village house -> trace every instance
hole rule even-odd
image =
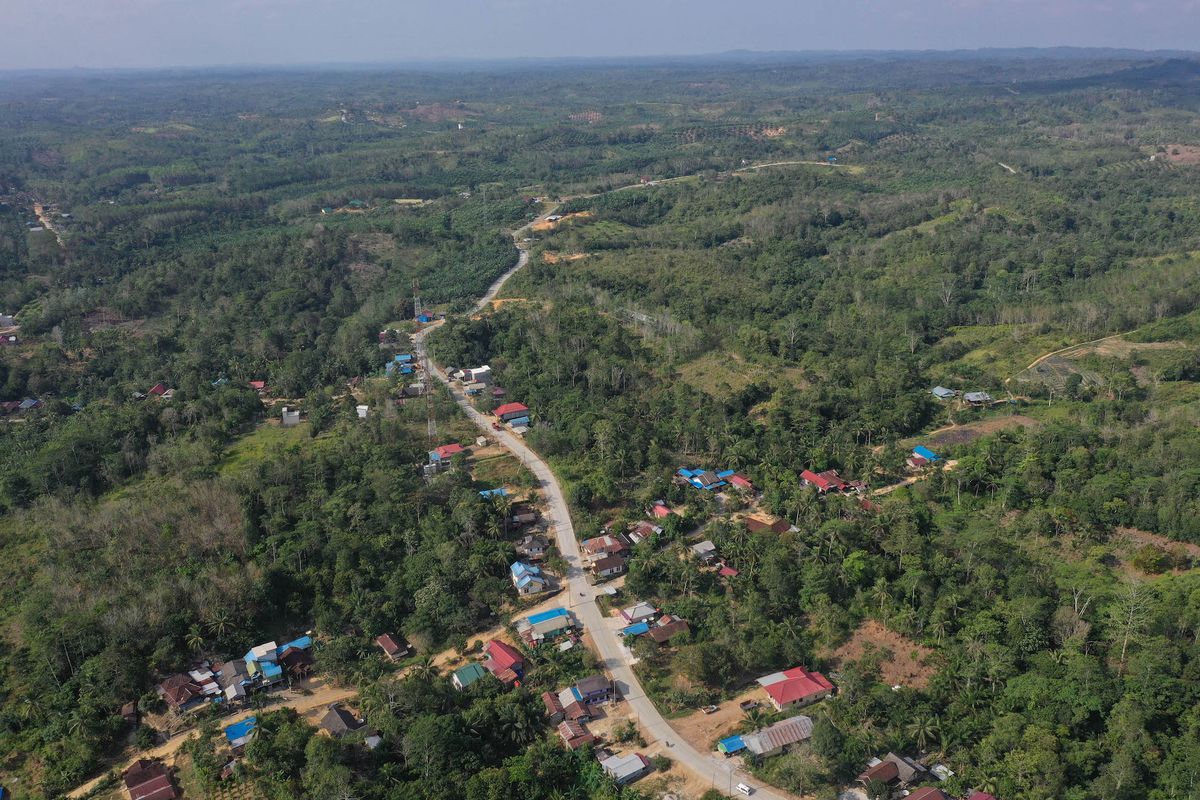
[[[143,759],[139,759],[122,773],[122,779],[131,800],[173,800],[179,796],[172,782],[170,774],[162,762]]]
[[[830,681],[820,673],[808,670],[803,667],[795,667],[786,671],[774,673],[757,679],[757,683],[764,687],[772,704],[778,712],[792,708],[804,706],[830,696],[834,693],[834,687]]]
[[[180,712],[188,710],[201,704],[204,699],[204,693],[202,687],[189,675],[184,672],[170,676],[161,682],[157,688],[157,693],[171,709]]]
[[[819,493],[823,494],[831,491],[838,492],[843,491],[849,488],[849,484],[841,478],[837,471],[832,469],[817,473],[805,468],[800,475],[802,485],[815,487]]]
[[[366,727],[365,721],[357,718],[348,710],[340,704],[331,704],[318,726],[334,738],[341,738],[346,735],[360,730]]]
[[[744,523],[748,531],[754,533],[770,531],[777,534],[781,534],[790,531],[795,533],[799,529],[784,520],[777,520],[769,521],[756,516],[748,516],[744,519]]]
[[[589,571],[593,578],[598,580],[612,577],[625,573],[627,566],[626,560],[621,555],[613,555],[597,559],[589,565]]]
[[[668,616],[659,620],[659,624],[649,630],[647,634],[655,643],[661,645],[667,643],[673,637],[678,634],[685,634],[690,633],[690,628],[686,620],[672,617]]]
[[[956,390],[947,388],[939,385],[934,387],[930,392],[939,400],[946,400],[954,398],[958,393]]]
[[[691,546],[691,550],[694,556],[704,565],[711,565],[717,562],[719,558],[716,548],[712,541],[705,540]]]
[[[743,491],[753,493],[757,491],[756,487],[752,483],[749,478],[736,472],[727,478],[728,482],[733,486]]]
[[[645,520],[634,523],[631,527],[627,536],[631,543],[635,545],[655,535],[662,534],[663,528]]]
[[[246,697],[248,688],[253,685],[244,659],[233,659],[217,666],[218,679],[223,695],[228,702],[235,702]]]
[[[484,667],[506,686],[511,686],[517,683],[523,676],[524,664],[524,657],[520,652],[510,645],[502,641],[494,639],[488,642],[484,649],[486,656]]]
[[[471,663],[454,670],[451,674],[451,682],[455,689],[459,691],[463,691],[484,677],[488,674],[487,670],[480,664],[476,663]]]
[[[545,641],[575,631],[576,622],[572,613],[566,609],[559,607],[535,614],[519,621],[516,626],[519,635],[531,647],[535,647]]]
[[[510,510],[509,523],[515,525],[526,525],[531,524],[537,521],[539,515],[537,510],[527,502],[515,502]]]
[[[524,537],[515,544],[514,548],[519,556],[529,561],[538,561],[542,560],[546,557],[549,547],[549,542],[546,537],[538,534],[532,534]]]
[[[993,402],[993,398],[986,392],[982,391],[976,391],[974,392],[968,392],[963,395],[963,399],[970,405],[974,407],[989,405]]]
[[[492,380],[492,372],[490,366],[484,365],[476,368],[464,369],[460,372],[462,372],[461,382],[465,384],[475,383],[484,384],[490,384]]]
[[[548,691],[542,694],[542,699],[546,712],[552,723],[557,723],[566,720],[581,722],[590,721],[593,717],[590,706],[580,701],[572,690],[572,686],[560,691],[556,694]]]
[[[509,422],[523,418],[528,419],[529,412],[529,408],[523,404],[518,402],[510,402],[497,407],[493,413],[497,418],[503,422]]]
[[[907,800],[954,800],[942,790],[935,787],[922,787],[912,791],[907,797]]]
[[[513,586],[517,589],[519,596],[526,596],[547,591],[549,585],[540,568],[522,561],[516,561],[510,565],[510,575]]]
[[[632,606],[623,609],[619,611],[619,615],[624,619],[627,624],[634,624],[646,621],[654,618],[658,616],[658,609],[650,603],[640,602]]]
[[[558,724],[557,731],[568,750],[575,750],[593,743],[595,738],[583,723],[570,720],[564,720]]]
[[[727,479],[736,473],[732,470],[718,471],[681,468],[676,473],[676,477],[680,482],[705,491],[712,491],[729,485]]]
[[[882,758],[872,758],[868,763],[868,768],[858,776],[858,780],[862,785],[866,786],[875,781],[883,783],[891,787],[900,786],[906,786],[919,779],[925,772],[924,768],[912,760],[889,752]]]
[[[393,634],[389,633],[383,633],[375,639],[376,644],[382,649],[386,657],[392,662],[396,662],[408,655],[410,651],[406,643],[398,642]]]
[[[718,742],[718,751],[728,756],[744,751],[757,758],[766,758],[784,753],[794,745],[811,737],[813,729],[813,720],[807,716],[797,715],[752,732],[728,737]]]
[[[454,458],[452,457],[465,453],[463,446],[457,443],[449,443],[437,447],[428,453],[430,463],[446,465]]]
[[[606,534],[601,536],[585,540],[581,543],[580,548],[585,560],[627,552],[630,546],[622,539],[612,535]]]
[[[616,755],[610,755],[600,760],[601,767],[617,784],[622,786],[637,780],[650,772],[652,768],[651,763],[646,757],[639,753],[632,753],[624,756]]]
[[[614,689],[614,683],[602,674],[597,673],[581,679],[574,684],[569,690],[577,701],[585,705],[593,705],[606,703],[613,699]]]
[[[650,509],[650,515],[657,519],[664,519],[670,517],[674,512],[662,499],[654,501]]]
[[[300,410],[291,407],[284,406],[281,411],[281,423],[283,427],[293,427],[299,425],[300,421]]]
[[[228,725],[223,729],[228,743],[235,755],[239,755],[246,744],[254,737],[255,733],[257,720],[254,715],[244,720]]]

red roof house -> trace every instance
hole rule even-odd
[[[611,555],[628,551],[628,546],[624,541],[608,534],[586,540],[581,543],[581,549],[583,553],[589,556]]]
[[[503,418],[510,415],[517,416],[527,415],[529,410],[524,404],[517,402],[511,402],[498,406],[493,412],[496,417]]]
[[[514,683],[520,678],[524,664],[524,659],[521,653],[507,643],[493,639],[488,642],[484,649],[487,657],[484,666],[503,683],[508,684]]]
[[[158,382],[147,391],[147,395],[162,396],[166,394],[168,390],[167,385],[161,382]]]
[[[438,446],[434,451],[441,460],[449,459],[455,455],[463,453],[464,449],[462,445],[454,443]]]
[[[188,675],[183,673],[179,673],[171,676],[164,680],[158,687],[158,692],[167,704],[175,709],[183,709],[203,698],[203,688]]]
[[[673,512],[663,501],[658,501],[652,506],[651,511],[652,516],[660,519],[669,517]]]
[[[995,796],[991,794],[972,790],[970,794],[968,795],[967,800],[998,800]]]
[[[908,796],[908,800],[953,800],[945,792],[935,787],[921,787],[911,792]]]
[[[735,473],[727,478],[729,483],[740,488],[750,491],[755,491],[755,487],[749,479],[739,473]]]
[[[376,637],[376,643],[390,660],[395,661],[407,655],[409,651],[407,646],[403,645],[396,641],[392,634],[386,633]]]
[[[734,577],[740,574],[738,570],[729,566],[726,564],[722,564],[718,570],[718,575],[722,577]]]
[[[260,392],[266,389],[266,380],[251,380],[249,382],[249,386],[256,391]]]
[[[826,677],[819,673],[807,670],[803,667],[797,667],[759,678],[757,682],[765,688],[772,703],[779,712],[789,708],[808,704],[833,694],[834,686]]]
[[[802,471],[800,478],[804,484],[814,486],[821,493],[844,490],[848,485],[840,476],[836,470],[828,470],[818,473],[806,469]]]
[[[161,762],[140,759],[121,774],[131,800],[174,800],[178,795],[166,768]]]
[[[594,737],[583,723],[570,720],[565,720],[559,724],[557,730],[564,743],[569,750],[575,750],[594,742]]]

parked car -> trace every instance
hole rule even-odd
[[[700,710],[705,714],[711,714],[717,712],[719,707],[716,705],[708,705],[700,708]]]
[[[735,788],[736,788],[737,792],[743,795],[748,796],[753,795],[755,789],[744,783],[738,783]]]

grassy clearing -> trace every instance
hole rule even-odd
[[[234,475],[264,460],[271,451],[309,441],[309,423],[303,422],[298,426],[286,428],[276,424],[262,424],[231,446],[219,464],[218,469],[222,476]]]
[[[1033,325],[991,325],[987,326],[970,326],[955,328],[952,335],[942,342],[947,345],[955,343],[970,348],[966,353],[947,366],[952,369],[956,364],[977,369],[1002,380],[1027,368],[1029,364],[1043,354],[1078,343],[1068,335],[1060,332],[1037,333]]]
[[[689,385],[714,397],[725,398],[733,395],[754,383],[768,384],[772,386],[798,388],[807,385],[799,368],[774,367],[768,364],[747,362],[739,355],[724,351],[714,350],[685,363],[678,368],[679,378]]]

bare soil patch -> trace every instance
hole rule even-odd
[[[563,262],[570,262],[580,260],[588,257],[589,253],[561,253],[554,251],[544,251],[542,254],[542,260],[548,264],[557,264]]]
[[[715,741],[729,735],[745,716],[744,712],[739,708],[739,704],[746,700],[756,700],[764,704],[768,703],[764,689],[756,685],[736,697],[720,704],[717,711],[707,715],[698,709],[686,716],[670,720],[671,727],[700,752],[709,752],[713,750]]]
[[[560,219],[552,221],[548,219],[543,220],[533,223],[530,227],[531,231],[542,232],[553,230],[572,219],[585,219],[594,216],[591,211],[580,211],[562,215]]]
[[[1009,416],[990,418],[937,430],[924,437],[918,437],[914,442],[920,441],[933,448],[967,443],[998,431],[1018,427],[1038,427],[1041,423],[1037,420],[1024,415],[1017,414]]]
[[[1172,163],[1188,165],[1193,165],[1200,164],[1200,146],[1195,145],[1177,144],[1166,145],[1166,153],[1159,155]]]
[[[849,640],[830,654],[838,666],[848,661],[860,659],[872,647],[876,652],[890,652],[890,656],[882,660],[881,667],[881,680],[890,685],[898,685],[915,688],[925,688],[936,671],[931,662],[933,651],[885,627],[875,620],[867,620],[852,634]]]

